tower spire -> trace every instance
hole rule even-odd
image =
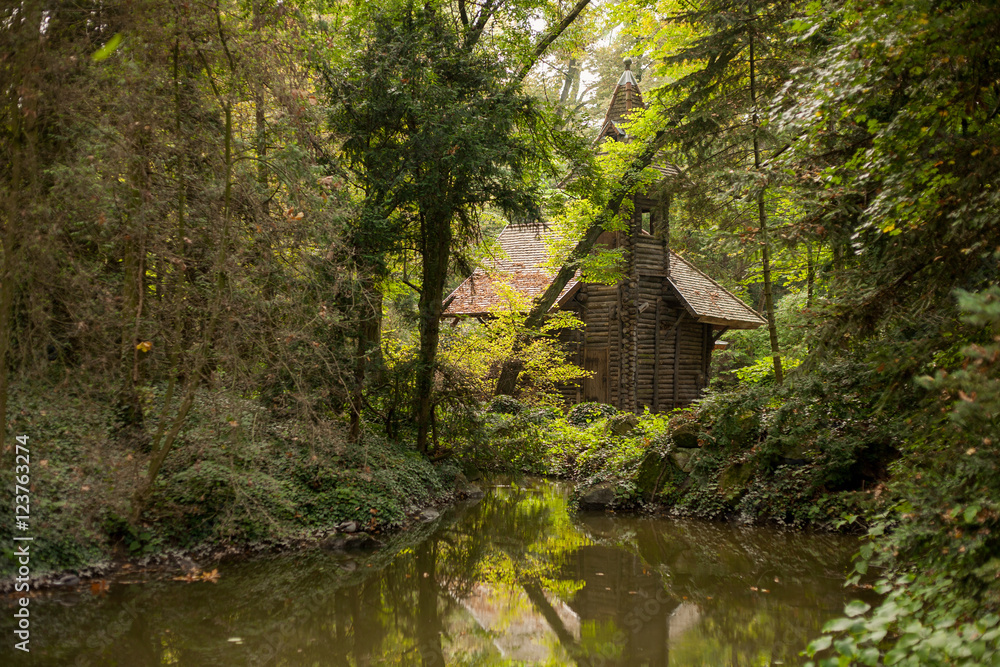
[[[624,58],[624,70],[617,83],[598,137],[595,143],[599,143],[609,136],[618,141],[623,141],[627,139],[627,135],[621,127],[623,121],[627,120],[627,116],[636,109],[645,108],[638,83],[631,69],[632,58]]]

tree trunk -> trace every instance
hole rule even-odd
[[[149,190],[145,137],[142,130],[137,130],[134,136],[128,186],[130,190],[129,203],[124,215],[122,264],[123,268],[123,284],[120,339],[120,379],[115,436],[119,443],[127,447],[141,451],[149,452],[149,441],[144,428],[144,416],[138,392],[140,351],[138,347],[145,293],[146,271],[145,224],[144,213],[145,195]]]
[[[813,305],[815,274],[815,264],[811,244],[807,242],[806,246],[807,260],[807,299],[806,308],[811,309]]]
[[[774,309],[770,259],[770,249],[767,231],[767,219],[764,196],[766,188],[762,183],[757,195],[759,223],[762,253],[762,263],[766,317],[768,324],[769,338],[776,381],[779,386],[783,383],[783,374]],[[750,92],[753,111],[753,144],[755,169],[762,179],[759,143],[759,117],[756,96],[755,63],[755,41],[752,26],[750,30],[749,55]]]
[[[34,191],[38,185],[37,173],[38,163],[35,153],[37,142],[37,106],[38,94],[31,79],[32,73],[38,71],[35,62],[41,49],[41,31],[42,12],[39,4],[30,0],[21,4],[21,9],[8,27],[13,36],[12,80],[6,82],[4,88],[9,94],[6,113],[11,146],[10,181],[7,185],[5,212],[6,219],[2,238],[3,248],[2,273],[0,277],[0,462],[6,462],[7,445],[6,441],[7,411],[11,357],[14,297],[19,268],[17,259],[22,229],[30,229],[28,206],[39,196]],[[29,187],[25,190],[25,179]]]
[[[436,357],[438,347],[443,294],[447,274],[452,236],[450,215],[443,211],[429,211],[422,215],[422,283],[419,301],[419,322],[420,344],[416,375],[416,413],[418,432],[417,448],[422,453],[428,452],[428,440],[430,431]]]
[[[571,56],[568,61],[566,72],[564,76],[564,80],[560,95],[559,106],[563,107],[570,102],[573,98],[570,97],[571,90],[576,79],[577,65],[577,59]]]
[[[21,212],[20,196],[21,164],[21,151],[19,136],[19,115],[14,107],[13,112],[9,114],[13,119],[14,131],[11,166],[11,186],[7,189],[6,214],[7,218],[3,236],[3,263],[0,278],[0,462],[7,462],[6,433],[9,371],[8,367],[12,338],[11,334],[14,284],[16,272],[14,260],[18,225]]]
[[[351,391],[349,441],[357,442],[360,433],[364,386],[369,369],[373,364],[373,357],[380,358],[380,347],[382,296],[373,277],[364,277],[360,282],[360,303],[358,307],[357,340],[353,387]]]

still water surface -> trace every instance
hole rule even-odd
[[[857,541],[841,536],[609,514],[571,514],[567,508],[568,486],[547,481],[528,480],[492,487],[482,501],[455,507],[435,522],[397,536],[378,552],[348,555],[314,550],[222,566],[218,583],[181,583],[163,579],[139,583],[111,582],[109,589],[33,599],[31,655],[14,660],[9,640],[0,650],[2,664],[175,665],[495,665],[528,664],[723,666],[797,665],[799,652],[826,620],[838,615],[849,596],[841,584]]]

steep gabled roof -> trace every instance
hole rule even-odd
[[[500,284],[508,285],[531,301],[544,292],[554,278],[554,271],[542,267],[548,254],[543,239],[554,232],[546,228],[508,225],[497,239],[503,253],[493,261],[491,267],[478,269],[449,295],[443,315],[487,315],[492,309],[505,306],[505,293]],[[685,308],[697,321],[714,325],[745,329],[756,328],[766,322],[756,312],[680,256],[670,251],[668,283]],[[616,87],[597,141],[609,136],[624,140],[628,139],[620,125],[633,110],[644,107],[638,84],[630,69],[631,59],[625,59],[625,69]],[[557,299],[557,307],[566,304],[581,284],[575,277],[568,282]],[[651,165],[666,178],[680,176],[678,168],[660,159]]]
[[[671,251],[669,281],[689,313],[701,322],[741,329],[753,329],[765,324],[765,320],[755,311],[684,258]]]
[[[502,307],[505,303],[501,282],[511,286],[530,301],[544,292],[554,277],[554,272],[541,267],[547,256],[544,238],[551,230],[508,226],[501,232],[498,242],[505,256],[496,259],[489,269],[478,269],[448,296],[450,302],[443,315],[486,315],[494,308]],[[688,312],[699,322],[742,329],[756,328],[766,323],[756,312],[685,259],[671,251],[669,283]],[[560,294],[556,305],[564,305],[580,285],[578,278],[569,281]]]
[[[546,228],[522,227],[508,225],[501,233],[497,241],[503,253],[487,269],[479,268],[452,292],[446,300],[450,302],[443,315],[485,315],[492,309],[505,304],[503,291],[499,283],[505,283],[526,297],[530,301],[541,294],[553,280],[554,272],[541,267],[547,258],[547,250],[543,239],[554,232]],[[571,280],[560,295],[560,301],[576,286],[578,281]]]

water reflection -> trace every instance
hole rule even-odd
[[[138,584],[113,583],[105,596],[92,596],[89,591],[32,600],[32,664],[151,665],[503,665],[510,664],[647,665],[747,665],[798,664],[798,651],[846,601],[841,582],[854,542],[837,536],[785,533],[768,529],[605,515],[570,515],[564,486],[542,480],[495,487],[481,502],[456,508],[435,524],[421,526],[395,538],[381,552],[351,556],[317,550],[227,566],[218,584],[154,581]],[[14,651],[8,643],[0,648],[0,658],[6,665]]]

